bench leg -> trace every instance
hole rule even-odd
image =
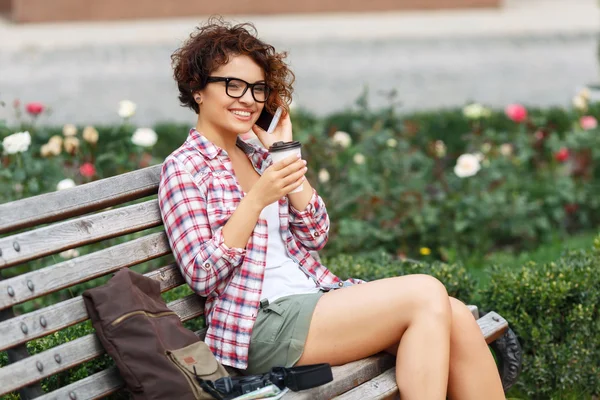
[[[509,328],[505,333],[505,334],[490,344],[490,346],[494,352],[498,362],[498,366],[504,391],[507,391],[515,384],[522,367],[522,350],[515,333]]]

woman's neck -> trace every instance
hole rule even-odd
[[[215,127],[209,124],[203,122],[198,119],[196,129],[199,132],[211,142],[218,147],[224,150],[229,154],[236,150],[237,134],[230,132],[221,132]]]

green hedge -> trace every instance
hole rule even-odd
[[[523,372],[515,388],[528,397],[536,399],[563,398],[561,394],[576,393],[583,399],[600,393],[600,235],[595,241],[594,248],[589,251],[570,251],[554,262],[544,264],[528,263],[514,270],[499,267],[492,269],[490,284],[478,295],[482,307],[495,310],[508,320],[512,328],[518,335],[524,351]]]

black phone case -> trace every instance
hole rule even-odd
[[[255,123],[265,131],[267,131],[272,120],[273,120],[274,116],[274,115],[268,112],[266,108],[263,108],[263,110],[260,115],[257,121]]]

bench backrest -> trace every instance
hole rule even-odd
[[[103,355],[104,351],[95,335],[91,334],[31,356],[26,351],[26,343],[87,320],[88,316],[81,296],[62,297],[54,304],[15,316],[13,307],[115,272],[121,268],[130,267],[165,256],[170,256],[170,262],[145,274],[159,281],[163,292],[185,283],[173,259],[165,232],[160,227],[162,222],[156,198],[143,199],[157,194],[161,166],[158,165],[68,189],[7,203],[0,205],[0,303],[0,351],[8,351],[10,364],[0,369],[0,396],[18,390],[23,398],[34,398],[43,394],[38,381]],[[106,395],[120,387],[121,383],[115,371],[107,370],[39,398],[96,398]],[[203,314],[203,298],[191,293],[168,304],[185,321]],[[96,251],[67,260],[51,255],[101,241],[107,241],[106,246],[96,246]],[[44,264],[37,267],[41,259]]]

